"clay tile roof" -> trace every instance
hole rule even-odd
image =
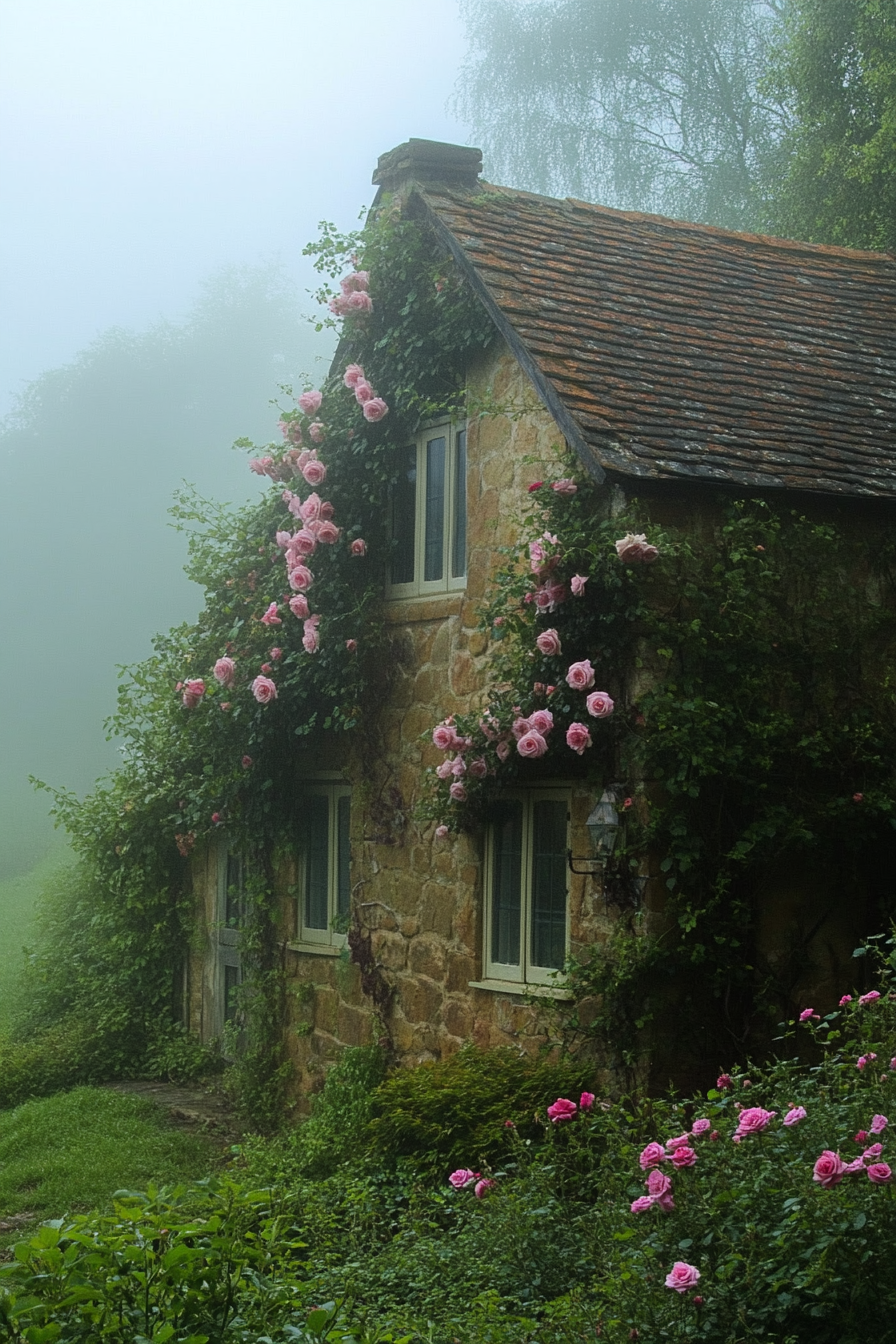
[[[476,189],[427,186],[412,199],[411,209],[427,218],[462,268],[565,435],[594,475],[702,479],[756,487],[896,498],[896,260],[892,256],[760,237],[483,185]]]

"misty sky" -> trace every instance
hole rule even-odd
[[[276,436],[276,413],[267,405],[280,384],[306,372],[317,382],[333,342],[269,315],[258,343],[245,347],[262,309],[256,303],[238,337],[221,329],[221,398],[217,398],[214,333],[183,338],[184,377],[198,399],[194,413],[165,362],[161,319],[192,322],[206,282],[220,295],[222,268],[282,262],[310,314],[318,278],[301,252],[324,218],[350,230],[374,195],[370,180],[378,155],[413,136],[465,142],[465,133],[446,110],[465,48],[455,0],[0,0],[0,418],[32,379],[70,362],[102,335],[102,376],[80,368],[70,415],[57,394],[30,430],[8,429],[0,444],[0,865],[0,874],[32,862],[49,835],[46,797],[30,790],[28,773],[83,793],[117,758],[102,729],[115,701],[116,666],[146,657],[153,632],[194,617],[202,596],[181,574],[186,543],[168,527],[167,506],[184,477],[217,499],[244,499],[257,482],[228,447],[234,438]],[[38,696],[21,691],[46,663]],[[290,356],[279,355],[278,322]],[[108,335],[111,327],[135,331],[140,336]]]
[[[464,48],[461,24],[452,0],[78,0],[0,0],[0,187],[4,236],[0,280],[0,415],[8,410],[13,392],[46,368],[66,361],[109,325],[141,327],[163,315],[173,319],[187,309],[198,281],[220,264],[280,258],[310,286],[300,251],[323,217],[350,228],[360,207],[371,199],[370,175],[379,154],[412,136],[466,142],[465,133],[446,110]]]

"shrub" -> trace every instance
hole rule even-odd
[[[414,1069],[397,1072],[384,1082],[375,1095],[369,1133],[378,1152],[385,1157],[411,1156],[417,1164],[446,1176],[452,1165],[495,1162],[508,1151],[509,1120],[523,1137],[534,1137],[540,1130],[535,1118],[557,1095],[578,1094],[592,1079],[593,1069],[588,1065],[573,1061],[550,1062],[521,1054],[510,1047],[483,1052],[470,1045],[445,1060],[425,1063]]]

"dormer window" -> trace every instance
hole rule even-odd
[[[387,596],[394,598],[420,596],[464,589],[466,577],[466,430],[445,423],[429,427],[402,451],[400,476],[393,492],[391,521],[393,545]]]

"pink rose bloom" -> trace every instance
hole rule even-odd
[[[891,1060],[889,1066],[889,1070],[896,1070],[896,1055]]]
[[[552,1105],[547,1108],[547,1117],[555,1124],[573,1119],[576,1115],[578,1109],[575,1103],[568,1099],[564,1098],[558,1098]]]
[[[304,413],[308,415],[312,415],[316,413],[320,406],[322,401],[322,393],[318,390],[310,390],[303,393],[297,400],[297,404]]]
[[[592,746],[592,740],[590,732],[586,725],[579,722],[573,722],[568,728],[566,734],[566,744],[574,751],[581,756],[585,749]]]
[[[533,728],[521,736],[517,742],[517,751],[520,756],[529,759],[534,759],[543,756],[548,751],[548,745],[543,735]]]
[[[372,387],[366,379],[360,378],[354,385],[354,390],[356,401],[362,406],[374,397],[375,393]]]
[[[300,504],[299,515],[305,524],[315,521],[321,516],[322,501],[316,492],[312,492],[304,502]]]
[[[570,588],[573,596],[581,596],[584,592],[585,586],[588,580],[588,576],[583,576],[576,574],[570,579]]]
[[[799,1019],[800,1023],[812,1020],[820,1020],[818,1014],[811,1008],[805,1008],[799,1015]]]
[[[344,386],[350,389],[354,389],[358,382],[365,379],[363,367],[357,364],[351,364],[347,366],[343,378]]]
[[[846,1165],[835,1151],[824,1150],[814,1165],[813,1172],[813,1180],[820,1184],[823,1188],[830,1188],[839,1183],[846,1169]]]
[[[369,273],[366,271],[356,271],[344,277],[340,281],[340,286],[344,294],[349,295],[354,292],[367,290],[369,285]]]
[[[656,547],[648,544],[644,534],[629,534],[614,543],[618,557],[625,563],[651,563],[657,559],[659,553]]]
[[[469,772],[474,778],[481,779],[487,775],[488,771],[488,766],[484,757],[479,757],[472,760],[469,767]]]
[[[441,824],[435,829],[435,838],[440,840],[445,838],[449,833],[449,829],[447,825]]]
[[[601,719],[612,715],[614,708],[614,701],[605,691],[593,691],[586,699],[586,708],[591,716]]]
[[[248,755],[244,755],[241,760],[241,764],[244,769],[247,769],[251,767],[253,763],[252,757]]]
[[[568,669],[565,678],[570,687],[577,690],[588,690],[594,685],[595,675],[594,669],[589,660],[583,660],[572,664]]]
[[[844,1175],[849,1174],[854,1174],[865,1171],[864,1155],[847,1164],[844,1168]]]
[[[678,1169],[692,1166],[696,1163],[697,1155],[693,1148],[689,1146],[677,1147],[672,1154],[672,1164]]]
[[[511,752],[510,743],[505,740],[498,743],[496,749],[497,758],[502,762],[506,761]],[[896,1060],[894,1060],[894,1067],[896,1067]]]
[[[229,657],[222,657],[217,660],[213,669],[213,674],[216,680],[224,687],[229,687],[234,684],[236,669],[235,661]]]
[[[782,1120],[782,1124],[787,1127],[791,1127],[798,1124],[807,1117],[807,1111],[801,1106],[790,1108]]]
[[[733,1085],[733,1081],[730,1075],[726,1074],[722,1074],[717,1078],[716,1087],[719,1090],[723,1090],[730,1089]]]
[[[640,1196],[631,1203],[630,1210],[633,1213],[637,1213],[644,1212],[652,1208],[656,1202],[652,1196]]]
[[[332,296],[328,303],[328,307],[331,312],[338,316],[344,315],[348,310],[348,296],[342,293]]]
[[[656,1198],[669,1193],[672,1188],[671,1180],[668,1175],[658,1169],[654,1169],[649,1172],[646,1183],[647,1189],[650,1195]]]
[[[581,1111],[587,1111],[592,1109],[595,1101],[595,1094],[585,1091],[581,1093],[579,1105]]]
[[[871,1133],[876,1135],[881,1134],[888,1125],[888,1117],[881,1114],[875,1114],[872,1119],[870,1129]]]
[[[289,585],[295,591],[304,592],[308,590],[313,583],[313,574],[305,565],[301,564],[289,571],[288,578]]]
[[[656,1142],[652,1142],[643,1149],[639,1157],[639,1163],[643,1171],[657,1165],[666,1159],[667,1155],[663,1146]]]
[[[672,1152],[681,1147],[688,1145],[691,1137],[689,1133],[684,1133],[667,1141],[665,1146],[668,1152]]]
[[[325,427],[322,422],[316,421],[309,426],[309,435],[313,443],[318,443],[322,442],[325,436]]]
[[[456,747],[457,736],[456,731],[452,725],[442,722],[433,731],[432,736],[432,740],[437,749],[445,751],[454,750]]]
[[[847,994],[841,997],[839,1001],[839,1006],[843,1007],[852,1002],[852,996]]]
[[[346,650],[351,653],[356,653],[358,645],[356,640],[351,638],[345,641]]]
[[[485,1197],[489,1190],[495,1187],[496,1182],[492,1179],[481,1179],[475,1183],[474,1191],[475,1197],[480,1200]]]
[[[249,459],[249,468],[254,474],[261,475],[266,474],[264,465],[260,459],[256,458]]]
[[[355,291],[348,295],[347,302],[347,310],[353,312],[368,312],[372,311],[373,307],[372,301],[368,293],[361,291]]]
[[[259,704],[267,704],[277,698],[277,689],[275,684],[269,677],[259,675],[255,678],[251,685],[251,690],[254,697]]]
[[[876,1053],[870,1052],[866,1055],[860,1056],[856,1063],[856,1066],[859,1071],[863,1071],[868,1064],[877,1058]]]
[[[282,657],[282,649],[278,647],[275,647],[270,650],[270,657],[275,661],[279,661]]]
[[[873,1163],[867,1167],[867,1174],[870,1181],[875,1184],[880,1185],[888,1183],[892,1180],[892,1174],[891,1169],[887,1163]]]
[[[318,460],[311,460],[306,463],[302,469],[302,474],[306,482],[310,485],[315,488],[323,483],[326,479],[327,471],[325,465]]]
[[[201,678],[187,679],[183,684],[182,693],[182,702],[184,706],[191,709],[197,707],[205,693],[205,683]]]
[[[529,719],[522,717],[517,717],[513,722],[511,726],[511,731],[514,737],[518,740],[523,737],[530,727]]]
[[[859,1143],[864,1143],[869,1136],[868,1131],[863,1130],[859,1130],[855,1136],[853,1141]]]
[[[291,533],[287,530],[278,530],[275,534],[275,542],[280,549],[284,549],[291,543]]]
[[[553,714],[549,711],[545,709],[540,709],[533,712],[529,717],[529,724],[530,728],[546,736],[552,731],[554,725]]]
[[[312,615],[305,620],[303,626],[303,637],[302,641],[305,652],[312,655],[318,651],[320,640],[319,641],[318,625],[321,618],[317,615]]]
[[[873,1159],[879,1157],[882,1152],[882,1146],[879,1142],[871,1145],[864,1150],[862,1155],[863,1159]]]
[[[551,483],[551,489],[557,494],[563,496],[571,496],[577,492],[577,485],[572,478],[563,478]]]
[[[296,533],[291,540],[289,552],[299,557],[308,557],[315,552],[317,545],[317,538],[309,526],[305,526]]]
[[[864,1006],[870,1003],[876,1002],[881,996],[880,992],[873,990],[859,997],[858,1002],[860,1006]]]
[[[322,544],[335,544],[338,540],[341,534],[341,530],[334,525],[330,520],[323,520],[317,526],[317,540]]]
[[[215,812],[211,816],[211,820],[212,824],[216,825],[220,825],[222,821],[221,813]]]
[[[272,602],[260,619],[261,623],[269,626],[280,625],[282,621],[277,614],[278,610],[278,602]]]
[[[665,1279],[665,1286],[679,1293],[683,1293],[696,1286],[701,1276],[700,1271],[695,1267],[685,1262],[678,1261],[673,1264],[672,1270]]]
[[[458,781],[456,781],[450,785],[449,793],[452,799],[458,802],[464,802],[466,799],[466,792],[465,785]]]
[[[367,552],[367,543],[361,538],[356,538],[351,542],[350,549],[351,556],[365,556]]]
[[[374,423],[380,421],[387,413],[389,408],[386,402],[380,397],[373,397],[363,404],[363,414],[365,419],[369,422]]]
[[[436,769],[435,773],[439,779],[444,780],[453,778],[453,762],[450,758],[446,758]]]
[[[691,1131],[692,1136],[698,1137],[707,1132],[711,1129],[711,1121],[705,1118],[695,1119]]]
[[[479,1174],[469,1169],[461,1169],[456,1170],[449,1175],[448,1180],[452,1187],[459,1190],[467,1187],[472,1184],[479,1178]]]
[[[739,1115],[736,1134],[740,1137],[761,1132],[767,1128],[771,1120],[778,1112],[767,1111],[760,1107],[749,1107],[742,1110]]]
[[[309,614],[309,607],[307,599],[303,594],[298,594],[291,598],[288,605],[294,616],[301,619],[307,618]]]
[[[675,1208],[674,1199],[670,1191],[669,1193],[659,1196],[655,1201],[658,1207],[664,1212],[668,1213],[674,1211]]]
[[[461,777],[466,774],[467,767],[462,755],[458,754],[450,763],[451,773],[454,777]]]
[[[556,629],[551,628],[540,633],[536,640],[536,646],[541,653],[546,656],[558,656],[561,652],[561,642]]]

